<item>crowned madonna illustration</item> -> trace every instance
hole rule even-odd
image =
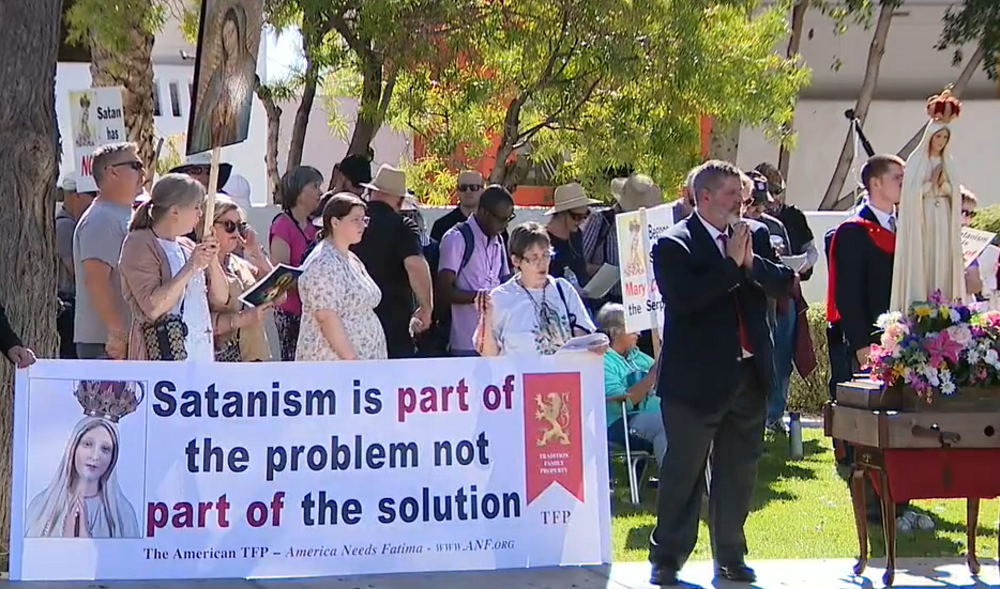
[[[86,416],[78,422],[70,435],[57,469],[49,485],[29,502],[26,521],[25,537],[82,538],[142,538],[134,508],[120,489],[116,473],[121,447],[118,426],[119,420],[137,410],[144,397],[143,384],[130,381],[77,381],[74,393]]]
[[[890,310],[906,313],[912,303],[927,300],[938,290],[945,301],[962,302],[966,299],[961,240],[961,194],[951,155],[952,123],[960,114],[961,104],[948,88],[927,100],[927,113],[930,118],[921,141],[906,163],[898,214],[898,221]]]

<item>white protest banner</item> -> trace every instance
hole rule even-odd
[[[619,248],[621,280],[626,323],[625,327],[628,332],[633,333],[663,327],[663,302],[655,280],[651,257],[652,248],[660,238],[673,224],[673,214],[669,205],[661,205],[654,208],[619,214],[615,217]]]
[[[977,259],[981,256],[983,252],[996,238],[996,234],[985,231],[973,229],[969,227],[962,227],[961,232],[961,243],[963,251],[963,259],[964,267],[968,267]]]
[[[602,357],[586,352],[545,357],[447,359],[292,364],[69,361],[40,361],[16,378],[10,578],[20,580],[248,578],[495,569],[608,563],[611,559],[610,512]]]
[[[95,150],[104,145],[125,141],[127,136],[123,116],[122,89],[118,87],[104,87],[69,92],[71,128],[78,190],[82,192],[92,192],[98,190],[92,174],[92,157]]]

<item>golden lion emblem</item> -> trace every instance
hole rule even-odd
[[[540,447],[548,445],[552,440],[558,440],[561,445],[570,445],[570,438],[565,429],[569,427],[570,413],[567,395],[551,392],[546,395],[538,394],[536,400],[537,410],[534,418],[547,422],[549,427],[543,430],[541,437],[537,441],[536,445]]]

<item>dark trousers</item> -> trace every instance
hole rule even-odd
[[[726,404],[710,415],[698,412],[683,404],[664,399],[661,405],[669,446],[661,466],[657,500],[657,522],[650,540],[650,560],[653,564],[677,570],[684,565],[696,545],[707,461],[710,447],[712,451],[712,476],[709,494],[709,526],[713,555],[717,563],[727,565],[742,563],[747,550],[743,527],[750,508],[757,472],[757,462],[762,452],[767,396],[752,360],[741,362],[739,388]]]
[[[74,324],[75,302],[72,297],[64,296],[60,296],[60,308],[57,318],[57,331],[60,339],[59,356],[60,359],[77,359],[76,347],[74,341]]]

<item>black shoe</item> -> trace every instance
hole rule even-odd
[[[743,563],[732,565],[718,565],[716,569],[716,576],[730,581],[744,583],[752,583],[756,581],[756,576],[754,570]]]
[[[678,586],[677,570],[667,566],[656,565],[654,564],[651,571],[650,584],[656,586]]]

